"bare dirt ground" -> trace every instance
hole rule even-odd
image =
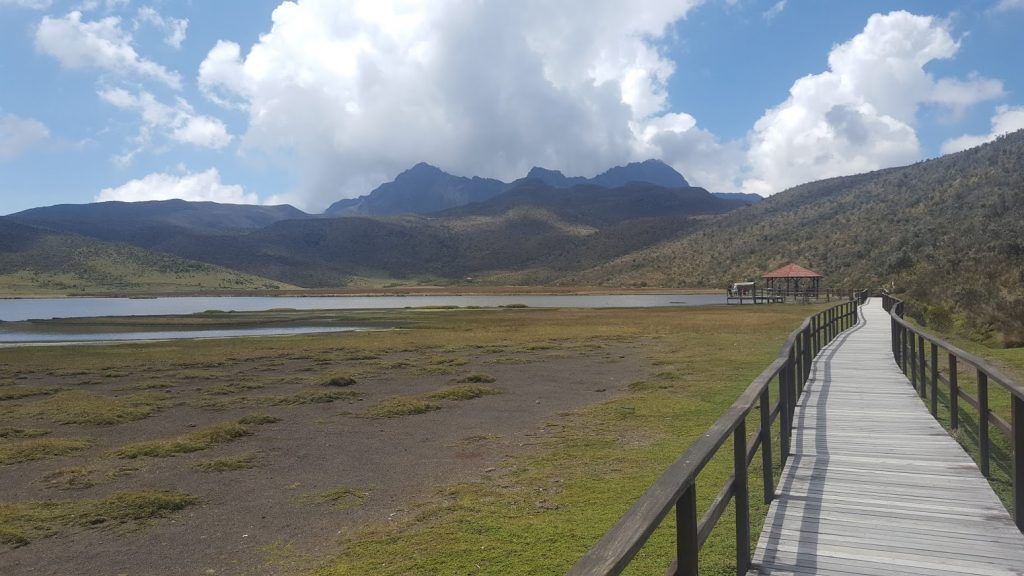
[[[589,346],[457,350],[446,359],[435,351],[401,350],[359,359],[333,361],[301,357],[301,347],[278,359],[256,355],[205,365],[199,362],[128,370],[63,370],[57,348],[51,371],[5,366],[11,385],[86,391],[103,397],[120,398],[147,388],[172,399],[152,416],[115,425],[55,424],[45,415],[27,416],[23,408],[41,400],[37,398],[0,402],[0,425],[53,429],[53,436],[95,438],[95,445],[76,455],[0,465],[0,502],[102,498],[115,491],[163,489],[180,491],[197,497],[199,502],[171,515],[129,528],[109,526],[65,529],[20,547],[0,546],[0,575],[254,575],[292,573],[316,567],[336,549],[340,535],[365,525],[398,520],[414,512],[416,503],[432,497],[440,486],[501,473],[504,458],[530,449],[565,412],[605,400],[651,372],[639,341],[618,341]],[[110,452],[131,443],[176,437],[258,412],[281,419],[252,429],[252,434],[202,450],[168,457],[120,458]],[[383,399],[396,395],[421,397],[474,373],[486,373],[500,393],[463,401],[439,400],[440,410],[391,418],[368,417],[367,411]],[[342,388],[359,396],[330,402],[277,405],[259,401],[310,389],[322,372],[340,369],[353,371],[357,383]],[[250,456],[254,467],[218,472],[201,471],[196,463],[233,456]],[[237,387],[213,396],[211,388],[228,384]],[[77,470],[74,483],[55,471]],[[135,348],[124,346],[122,355],[130,355]],[[259,349],[261,339],[251,339],[252,347]]]

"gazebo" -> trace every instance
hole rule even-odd
[[[822,275],[791,262],[787,265],[767,273],[762,276],[766,283],[768,289],[774,294],[781,294],[785,296],[813,298],[818,300],[820,293],[820,286]]]

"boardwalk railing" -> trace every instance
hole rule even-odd
[[[1017,528],[1024,532],[1024,386],[1006,375],[984,360],[961,349],[910,324],[903,319],[904,302],[884,293],[883,306],[890,315],[892,327],[892,347],[894,358],[920,395],[929,401],[931,414],[938,419],[938,387],[940,382],[947,388],[949,401],[950,428],[957,431],[960,426],[960,399],[970,404],[978,413],[978,434],[979,468],[985,477],[990,477],[990,425],[1004,434],[1013,446],[1011,473],[1013,481],[1013,514]],[[1009,391],[1011,420],[1007,422],[989,409],[989,383],[994,383]],[[961,364],[975,369],[977,382],[977,398],[959,386],[958,380]],[[946,356],[940,362],[940,354]]]
[[[668,575],[693,576],[698,573],[698,553],[731,501],[735,500],[736,520],[736,552],[737,574],[744,575],[750,567],[750,535],[748,467],[761,449],[765,501],[769,503],[774,493],[772,426],[779,418],[779,453],[783,466],[788,456],[794,410],[809,374],[813,359],[822,348],[842,332],[857,323],[857,306],[866,300],[867,291],[856,293],[852,299],[811,316],[789,335],[778,356],[752,383],[718,420],[669,467],[600,540],[576,564],[568,573],[573,576],[617,575],[626,567],[673,508],[676,516],[676,560],[668,570]],[[697,517],[696,478],[731,435],[733,442],[734,472],[699,521]],[[759,404],[760,428],[748,438],[746,423],[747,415]],[[771,406],[771,383],[777,382],[777,401]]]

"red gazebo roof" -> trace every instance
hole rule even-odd
[[[763,275],[762,278],[822,278],[823,276],[815,272],[793,263],[787,265]]]

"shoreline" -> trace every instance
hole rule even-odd
[[[243,290],[159,292],[87,292],[75,294],[0,294],[0,300],[100,298],[145,299],[203,297],[364,297],[387,296],[483,296],[550,295],[662,295],[722,294],[725,290],[712,288],[681,288],[659,287],[628,288],[587,287],[512,286],[412,286],[408,287],[331,289]]]

